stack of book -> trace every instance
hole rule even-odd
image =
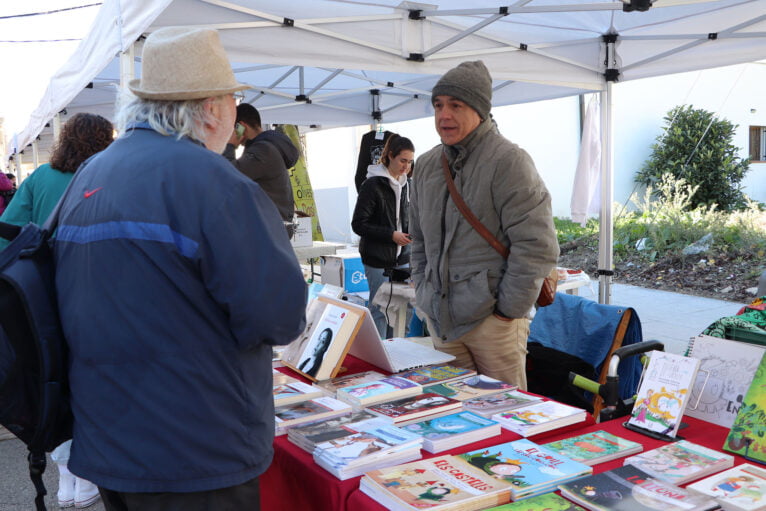
[[[461,401],[465,401],[474,398],[495,394],[506,391],[516,390],[517,386],[483,375],[476,375],[449,382],[426,386],[422,392],[435,393]]]
[[[373,419],[379,419],[378,417],[365,411],[361,411],[352,414],[330,419],[317,423],[307,424],[290,428],[287,432],[288,440],[309,453],[313,453],[317,444],[331,440],[335,440],[340,439],[358,432],[356,428],[356,423],[367,421]]]
[[[686,488],[695,494],[713,497],[725,511],[761,511],[766,510],[766,471],[751,464],[745,463],[708,477],[690,485]]]
[[[630,464],[639,468],[652,476],[677,485],[682,485],[686,483],[720,471],[733,466],[734,457],[684,440],[679,440],[625,459],[624,464]]]
[[[317,444],[313,456],[316,463],[323,468],[342,480],[361,475],[370,470],[415,460],[421,458],[422,437],[392,425],[384,419],[375,419],[355,424],[357,432],[344,438],[331,440]]]
[[[713,499],[698,495],[667,482],[653,478],[645,472],[631,465],[621,467],[571,482],[559,485],[562,495],[591,511],[703,511],[715,509],[719,506]]]
[[[415,396],[377,404],[366,408],[367,412],[387,418],[396,425],[404,425],[430,418],[434,418],[451,413],[461,408],[461,402],[438,394],[430,393],[424,393]]]
[[[519,440],[466,453],[457,456],[471,465],[496,478],[506,481],[510,484],[511,500],[516,501],[555,490],[557,485],[584,477],[592,474],[592,468],[582,463],[577,462],[526,439]]]
[[[348,414],[352,412],[351,405],[327,396],[326,396],[302,402],[283,406],[275,408],[275,434],[280,435],[285,434],[289,428],[303,424],[311,423]]]
[[[423,439],[423,449],[432,453],[437,453],[460,446],[465,445],[484,439],[499,435],[502,427],[495,421],[469,412],[459,412],[435,418],[425,419],[402,427],[406,430],[421,435]]]
[[[273,393],[274,403],[276,407],[304,401],[325,395],[324,391],[317,387],[304,383],[297,379],[277,371],[273,371]]]
[[[553,401],[544,401],[523,406],[493,415],[492,419],[500,423],[503,427],[524,437],[530,436],[580,422],[585,421],[587,415],[585,410]]]
[[[395,376],[407,379],[422,386],[444,383],[472,376],[476,374],[475,370],[464,369],[449,365],[442,364],[418,368],[407,371],[396,373]]]
[[[386,377],[376,380],[337,389],[336,398],[350,404],[357,408],[365,407],[379,403],[407,397],[417,395],[422,393],[422,387],[408,380],[391,376],[393,377]]]
[[[427,509],[432,510],[448,510],[473,511],[508,502],[510,497],[510,485],[507,481],[501,480],[455,456],[447,455],[371,471],[366,473],[360,481],[360,490],[389,510],[406,511]]]
[[[519,502],[514,502],[490,508],[485,511],[586,511],[581,507],[571,502],[554,493],[548,493],[526,499]]]
[[[351,386],[370,382],[382,379],[386,377],[385,375],[376,371],[365,371],[365,372],[346,375],[330,379],[317,382],[316,385],[337,398],[337,392],[339,389]]]
[[[526,394],[520,391],[514,390],[481,397],[473,398],[463,402],[464,409],[485,417],[490,417],[495,414],[513,409],[533,403],[540,402],[542,398],[534,395]]]
[[[544,444],[543,446],[571,459],[591,466],[642,451],[643,445],[614,435],[605,431],[600,430]]]

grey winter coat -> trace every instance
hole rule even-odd
[[[545,276],[555,267],[559,252],[552,216],[550,196],[529,155],[522,149],[501,136],[491,123],[484,121],[457,146],[438,145],[418,159],[411,198],[410,231],[413,237],[411,263],[418,307],[431,319],[437,335],[446,341],[454,340],[473,329],[486,317],[496,311],[509,318],[524,318],[534,304]],[[443,151],[447,153],[457,189],[469,207],[486,227],[503,243],[510,246],[510,256],[505,260],[474,229],[463,217],[448,195],[440,157]]]

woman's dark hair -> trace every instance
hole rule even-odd
[[[390,162],[389,154],[390,155],[395,158],[397,156],[403,151],[406,150],[415,151],[414,146],[410,139],[406,138],[394,133],[390,135],[384,146],[380,160],[383,165],[387,167]]]
[[[78,113],[68,120],[65,124],[53,151],[50,161],[50,165],[57,170],[67,173],[74,173],[85,160],[94,154],[103,150],[113,141],[113,126],[108,120],[98,115],[85,113]]]

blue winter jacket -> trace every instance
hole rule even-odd
[[[163,136],[140,124],[78,170],[64,203],[55,246],[57,291],[64,332],[70,347],[70,378],[74,416],[74,437],[69,467],[72,472],[105,488],[123,492],[194,492],[234,486],[264,473],[271,461],[274,426],[271,365],[272,345],[289,343],[301,333],[305,324],[306,285],[276,208],[259,186],[236,170],[228,161],[192,140]]]

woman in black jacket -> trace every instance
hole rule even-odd
[[[414,146],[409,139],[393,133],[387,140],[379,164],[368,166],[368,174],[360,189],[352,221],[353,231],[360,236],[359,249],[369,287],[369,306],[378,331],[382,338],[390,337],[386,315],[379,308],[371,304],[376,292],[385,280],[384,271],[399,267],[409,266],[409,245],[411,241],[408,231],[409,185],[407,175],[411,168],[414,157]]]

